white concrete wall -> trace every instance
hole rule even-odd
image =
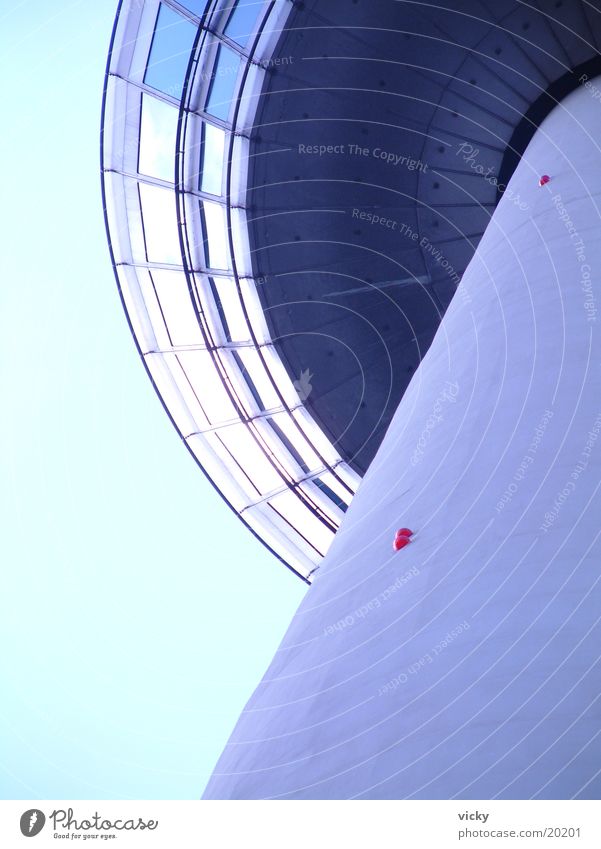
[[[399,407],[389,431],[316,578],[273,661],[244,712],[206,790],[206,798],[598,798],[601,794],[601,519],[598,494],[601,478],[601,395],[599,323],[601,252],[601,105],[584,87],[555,109],[536,134],[496,212],[431,347]],[[413,544],[396,554],[390,546],[396,529],[405,524],[417,531]],[[545,188],[537,186],[542,172],[553,178]],[[593,295],[582,288],[590,272]]]

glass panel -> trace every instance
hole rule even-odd
[[[277,495],[268,502],[295,529],[307,539],[320,553],[325,554],[333,538],[333,532],[326,527],[324,523],[320,521],[292,490]]]
[[[220,45],[218,51],[211,79],[205,112],[226,121],[229,114],[231,101],[233,97],[240,60],[236,53],[224,45]]]
[[[328,464],[332,465],[338,461],[339,457],[336,452],[335,448],[330,441],[324,434],[304,407],[299,407],[292,411],[292,416],[300,425],[310,442]]]
[[[221,196],[224,158],[225,138],[225,132],[221,129],[210,124],[204,123],[202,132],[201,155],[201,169],[200,190],[214,195]]]
[[[263,346],[263,354],[268,368],[274,379],[285,402],[290,408],[294,408],[299,402],[298,394],[287,371],[286,370],[279,355],[271,344]],[[253,321],[253,317],[251,313],[251,324]],[[256,334],[256,325],[253,325],[255,330]]]
[[[176,108],[147,94],[143,94],[142,103],[138,171],[143,174],[173,182],[178,112]]]
[[[185,275],[181,272],[154,269],[151,273],[154,286],[173,346],[184,345],[196,345],[205,343],[195,314],[189,292]]]
[[[242,489],[239,481],[235,479],[230,472],[232,463],[216,433],[210,433],[201,435],[191,435],[186,441],[208,475],[225,497],[237,510],[241,510],[249,503],[249,486],[245,480],[246,487]]]
[[[177,357],[201,402],[207,416],[214,426],[238,418],[236,410],[226,391],[221,377],[209,352],[202,351],[178,352]]]
[[[341,511],[346,512],[348,508],[348,504],[341,499],[332,489],[319,478],[314,478],[313,482]]]
[[[308,474],[310,470],[299,452],[277,423],[272,419],[268,419],[267,421],[274,432],[298,465],[305,474]]]
[[[320,480],[325,484],[348,506],[351,501],[353,496],[344,485],[345,480],[344,475],[344,464],[340,463],[335,466],[335,474],[328,472],[324,472],[319,475]]]
[[[191,12],[201,18],[205,11],[205,10],[209,4],[209,0],[178,0],[179,3]]]
[[[143,220],[147,261],[181,265],[181,255],[177,225],[175,191],[143,183],[139,183],[139,189]]]
[[[204,241],[206,262],[208,267],[223,270],[228,270],[230,266],[229,261],[229,253],[227,241],[227,227],[224,207],[220,204],[208,201],[200,202],[201,213],[203,220]]]
[[[280,400],[271,382],[261,359],[257,351],[253,348],[240,348],[238,354],[243,364],[244,372],[250,376],[263,402],[263,409],[272,409],[280,406]]]
[[[217,288],[213,277],[208,277],[207,279],[209,288],[213,297],[220,324],[217,325],[216,329],[218,338],[223,334],[226,342],[231,342],[232,338],[224,308]],[[213,315],[212,311],[208,310],[205,305],[205,314]]]
[[[218,434],[220,438],[242,467],[245,473],[259,491],[264,495],[281,487],[284,483],[282,478],[270,462],[267,456],[253,437],[245,424],[238,424],[218,430]]]
[[[246,201],[246,194],[232,193],[230,185],[230,217],[232,237],[232,242],[234,254],[237,258],[237,266],[238,274],[242,276],[249,276],[252,272],[251,254],[248,236],[248,225],[246,209],[242,208]],[[239,164],[236,167],[247,172],[249,167],[249,159]]]
[[[203,406],[203,398],[199,393],[199,388],[192,384],[182,362],[178,356],[174,355],[167,355],[166,363],[170,370],[173,380],[179,391],[181,398],[178,404],[180,408],[184,405],[184,411],[188,418],[189,426],[187,433],[205,429],[212,425]],[[173,407],[169,407],[170,413],[174,413]]]
[[[345,485],[350,488],[351,494],[356,492],[361,481],[361,477],[345,463],[342,463],[337,466],[337,475]],[[352,494],[345,495],[345,497],[352,498]]]
[[[245,46],[252,31],[257,17],[262,5],[262,0],[237,0],[224,31],[226,35],[243,47]]]
[[[181,98],[185,75],[197,28],[193,23],[164,4],[160,4],[153,38],[144,80],[146,84],[177,99]]]
[[[159,393],[176,424],[183,434],[188,434],[196,429],[196,424],[180,392],[180,388],[174,378],[172,366],[166,361],[165,357],[159,354],[148,354],[145,358],[145,362],[152,376],[153,381]],[[183,378],[183,374],[178,365],[179,377]]]
[[[138,302],[131,305],[126,297],[127,289],[123,285],[122,288],[137,339],[143,352],[162,349],[171,345],[164,318],[149,271],[139,266],[136,270],[139,287],[144,303],[143,309]],[[148,320],[151,326],[151,331],[154,335],[154,341],[149,335]]]
[[[304,464],[310,468],[316,470],[324,465],[309,443],[303,437],[299,430],[295,425],[289,413],[281,413],[273,416],[272,420],[277,423],[279,427],[285,434],[290,441],[296,448],[299,453],[304,459]]]
[[[275,513],[268,504],[264,503],[245,511],[244,519],[255,532],[262,539],[294,569],[304,576],[308,576],[313,570],[318,561],[316,553],[306,542],[296,535],[293,542],[290,538],[287,526]]]
[[[215,278],[209,277],[209,284],[220,316],[227,341],[250,341],[250,332],[240,302],[234,280],[230,278]]]
[[[239,368],[243,379],[260,411],[264,411],[266,408],[254,381],[247,371],[244,363],[238,351],[232,351],[232,356]]]
[[[259,342],[266,343],[270,341],[270,338],[262,306],[257,291],[254,279],[240,277],[240,288],[245,307],[249,317],[249,321]],[[288,392],[288,399],[292,404],[295,399],[295,394]],[[239,267],[237,272],[241,273]]]

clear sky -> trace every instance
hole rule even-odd
[[[139,360],[117,294],[104,232],[99,179],[99,124],[104,67],[117,0],[23,0],[0,0],[0,55],[3,104],[0,315],[1,444],[0,511],[1,614],[0,619],[0,797],[7,799],[198,798],[238,715],[271,658],[303,594],[305,586],[269,554],[238,521],[206,481],[169,422]]]

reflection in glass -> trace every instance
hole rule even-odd
[[[237,0],[224,31],[226,35],[243,47],[245,46],[252,31],[258,14],[262,5],[261,0]]]
[[[181,98],[185,75],[196,31],[193,23],[164,4],[160,4],[155,30],[144,80],[146,84],[177,99]]]
[[[172,182],[174,178],[174,163],[178,113],[176,108],[158,99],[147,94],[142,94],[142,103],[138,171],[143,174]]]
[[[227,120],[234,91],[240,61],[238,55],[228,47],[220,45],[218,49],[216,61],[213,69],[205,111],[210,114],[223,120]]]
[[[201,154],[201,170],[200,189],[210,194],[221,196],[222,190],[222,180],[225,140],[225,133],[222,129],[204,122],[202,131]]]

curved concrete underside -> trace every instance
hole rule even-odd
[[[250,233],[256,275],[266,283],[259,288],[272,335],[293,381],[308,370],[314,377],[306,406],[343,455],[360,474],[366,470],[463,274],[494,210],[498,195],[496,183],[513,145],[519,148],[532,125],[523,117],[536,103],[535,124],[578,78],[571,70],[598,58],[601,30],[598,0],[544,0],[531,4],[507,0],[453,0],[447,3],[395,2],[388,0],[311,0],[296,4],[279,43],[260,102],[252,137],[248,194]],[[334,148],[323,154],[306,152],[322,145]],[[375,223],[368,216],[379,215],[385,223]]]
[[[595,312],[601,254],[601,156],[596,140],[601,138],[600,79],[592,89],[581,88],[551,113],[532,140],[509,185],[527,205],[523,210],[505,193],[428,352],[417,371],[336,538],[269,669],[246,708],[206,790],[206,798],[598,798],[601,794],[601,589],[598,492],[601,478],[601,346]],[[395,555],[390,548],[396,529],[404,524],[417,532],[413,543]],[[541,171],[553,178],[545,188],[537,186]]]

